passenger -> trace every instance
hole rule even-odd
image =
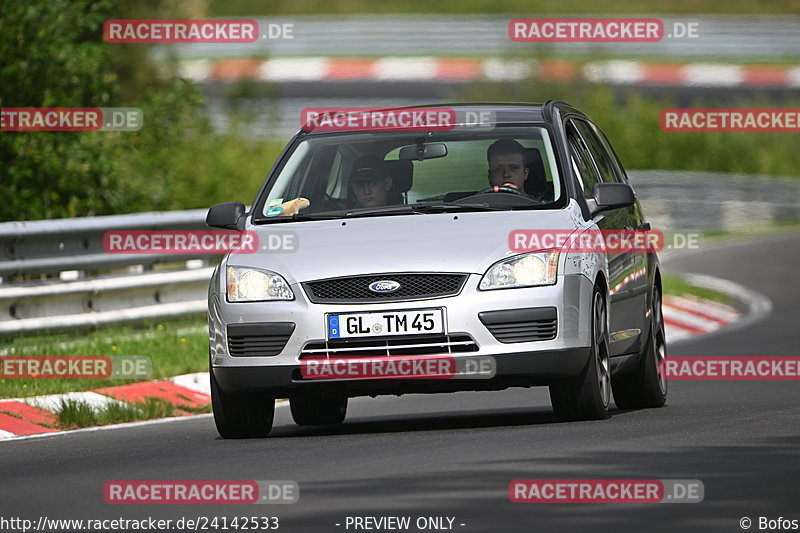
[[[393,186],[392,177],[388,175],[385,164],[379,156],[367,155],[358,159],[354,165],[350,182],[359,207],[377,207],[387,205],[387,197]]]
[[[529,174],[524,147],[514,139],[502,138],[490,145],[487,151],[487,158],[489,166],[488,177],[491,186],[511,187],[524,193],[524,186]]]

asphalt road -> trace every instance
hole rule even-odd
[[[2,443],[0,447],[0,517],[49,518],[129,518],[232,515],[278,516],[284,532],[343,531],[346,516],[423,516],[455,517],[453,530],[468,532],[599,531],[740,531],[739,518],[750,516],[757,531],[759,516],[800,518],[800,389],[797,382],[757,381],[721,382],[672,381],[668,406],[657,410],[614,411],[608,421],[556,424],[545,389],[515,389],[501,392],[354,400],[345,424],[335,429],[302,429],[292,424],[287,408],[279,407],[273,436],[267,440],[227,441],[217,438],[210,416],[142,426]],[[757,323],[675,346],[670,355],[729,355],[798,356],[799,292],[797,285],[800,235],[712,249],[670,260],[670,269],[711,274],[740,283],[772,299],[772,315]],[[102,488],[106,481],[130,479],[197,479],[296,480],[300,486],[300,501],[293,505],[222,506],[110,505],[103,501]],[[705,501],[693,504],[511,504],[507,495],[509,481],[520,478],[611,478],[700,479],[705,485]]]

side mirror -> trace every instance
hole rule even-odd
[[[592,197],[586,199],[590,213],[592,217],[601,212],[604,211],[628,207],[635,203],[635,196],[632,188],[628,184],[618,183],[599,183],[594,186]]]
[[[244,229],[245,217],[245,205],[241,202],[227,202],[212,206],[207,213],[206,224],[211,227],[236,230],[240,231]]]

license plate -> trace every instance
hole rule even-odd
[[[440,334],[444,333],[443,309],[421,309],[423,310],[364,313],[332,314],[327,315],[327,330],[329,339],[338,338],[355,338],[420,334]]]

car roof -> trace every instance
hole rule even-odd
[[[457,112],[489,112],[493,113],[492,123],[496,125],[531,124],[553,124],[553,109],[558,108],[562,113],[584,115],[579,111],[563,101],[550,100],[542,104],[538,103],[451,103],[379,108],[373,108],[372,111],[389,112],[397,112],[405,110],[444,109],[453,109]],[[331,132],[323,128],[320,132],[314,125],[307,123],[302,126],[301,132],[309,134]],[[349,112],[347,108],[337,109],[328,108],[321,114],[342,112],[369,113],[368,109],[355,109]],[[340,132],[346,132],[346,129],[336,129]]]

